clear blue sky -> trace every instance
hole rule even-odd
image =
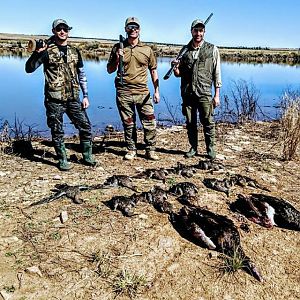
[[[184,44],[190,40],[190,24],[195,18],[205,19],[212,11],[214,14],[207,27],[205,39],[219,46],[249,46],[300,48],[300,20],[299,16],[300,8],[300,0],[183,0],[147,0],[104,0],[63,0],[59,1],[39,0],[20,0],[6,1],[2,0],[0,6],[0,33],[51,34],[51,24],[54,18],[65,18],[73,28],[70,36],[92,37],[117,39],[119,34],[124,33],[124,21],[129,16],[137,16],[141,22],[141,40]]]

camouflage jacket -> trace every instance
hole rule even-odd
[[[79,86],[82,89],[84,97],[88,95],[87,88],[87,82],[80,53],[75,47],[68,45],[66,46],[65,53],[59,48],[61,47],[52,42],[46,50],[40,53],[34,52],[33,53],[26,63],[26,72],[30,73],[34,71],[42,64],[44,65],[45,85],[45,97],[63,101],[70,99],[79,99]]]

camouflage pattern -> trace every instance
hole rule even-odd
[[[68,45],[67,48],[67,62],[65,63],[61,55],[58,47],[54,44],[50,44],[47,50],[49,58],[49,63],[45,67],[44,71],[45,75],[45,96],[48,98],[56,99],[64,101],[67,101],[67,99],[77,99],[79,96],[79,86],[77,70],[77,64],[79,59],[77,51],[75,47]]]
[[[79,99],[75,100],[71,100],[63,102],[53,99],[46,99],[45,102],[46,111],[47,119],[47,124],[51,131],[52,139],[55,145],[59,145],[63,143],[64,130],[63,129],[63,114],[66,113],[69,118],[74,125],[79,131],[80,141],[89,141],[92,139],[91,132],[91,125],[88,117],[86,111],[82,107],[82,105]]]
[[[155,118],[153,105],[151,96],[148,94],[129,95],[125,94],[117,94],[116,100],[122,122],[123,123],[125,140],[128,150],[136,150],[137,136],[136,125],[136,117],[135,106],[136,108],[143,127],[144,133],[144,141],[146,145],[146,150],[155,150],[156,138],[156,122]]]
[[[200,121],[203,126],[204,135],[206,147],[207,154],[212,157],[215,156],[214,148],[215,142],[215,124],[213,118],[213,108],[210,97],[204,96],[199,98],[195,95],[184,99],[182,109],[184,114],[186,118],[187,130],[189,142],[192,148],[197,149],[198,145],[198,130],[197,113],[199,110],[199,115]]]

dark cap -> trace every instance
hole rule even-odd
[[[195,28],[196,27],[201,27],[199,26],[204,27],[205,27],[205,25],[203,21],[199,19],[197,19],[193,21],[191,25],[191,29]]]
[[[133,23],[138,25],[139,26],[140,26],[140,22],[138,18],[134,17],[128,17],[125,22],[125,27],[129,24]]]
[[[68,27],[69,31],[70,30],[73,28],[69,26],[65,20],[61,19],[57,19],[55,20],[54,20],[52,24],[52,28],[55,29],[58,25],[62,24]]]

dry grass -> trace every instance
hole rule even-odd
[[[282,115],[280,120],[281,126],[281,132],[280,139],[283,145],[282,154],[284,160],[291,160],[295,158],[300,141],[300,92],[294,91],[288,91],[284,93],[281,104],[282,111]]]
[[[81,205],[76,205],[64,197],[48,205],[28,207],[31,203],[51,194],[51,189],[58,183],[97,185],[113,174],[133,175],[142,169],[176,166],[177,161],[187,164],[196,164],[202,157],[198,156],[188,161],[183,158],[184,151],[188,149],[186,130],[180,126],[169,129],[158,129],[158,149],[161,160],[157,162],[146,161],[140,150],[137,159],[131,162],[125,162],[122,157],[124,151],[118,137],[111,136],[106,140],[105,152],[95,151],[95,157],[101,163],[95,168],[89,168],[75,163],[71,172],[64,173],[56,170],[53,150],[48,144],[33,140],[34,160],[0,152],[0,229],[2,233],[0,240],[0,275],[1,281],[0,290],[10,290],[13,299],[62,299],[66,300],[83,299],[95,300],[155,299],[175,300],[224,299],[296,299],[299,294],[299,233],[277,228],[267,230],[249,222],[250,233],[240,232],[243,250],[256,264],[265,279],[262,285],[245,272],[231,272],[239,269],[239,262],[227,262],[231,276],[222,276],[216,271],[220,263],[219,259],[214,260],[215,252],[199,247],[183,237],[174,228],[166,215],[157,212],[149,205],[142,203],[136,207],[135,216],[131,218],[124,217],[119,211],[113,211],[104,204],[115,195],[129,196],[133,193],[125,188],[85,191],[81,195],[85,202]],[[223,124],[219,124],[222,143],[217,139],[217,152],[225,156],[224,163],[230,172],[244,174],[268,185],[272,190],[272,195],[283,197],[299,209],[299,161],[287,162],[280,161],[280,149],[273,140],[268,139],[264,134],[272,128],[272,123],[259,123],[221,129]],[[235,201],[237,193],[247,194],[254,192],[253,188],[237,187],[228,198],[221,193],[207,189],[202,182],[206,176],[220,178],[225,174],[213,173],[199,170],[190,180],[199,188],[198,204],[216,213],[229,216],[239,228],[240,223],[228,209],[228,202]],[[147,191],[153,186],[161,183],[154,180],[135,179],[140,190]],[[79,155],[74,145],[79,140],[70,140],[66,142],[68,154]],[[175,182],[188,181],[181,176],[172,174],[168,179],[167,187]],[[36,266],[40,269],[42,276],[26,273],[25,268]],[[58,218],[62,211],[67,211],[69,218],[63,225]],[[177,211],[182,205],[171,195],[169,200]],[[199,144],[204,147],[203,137],[199,134]],[[102,141],[101,137],[94,142],[95,148]],[[272,155],[267,155],[273,142]],[[240,151],[232,146],[240,146]]]

